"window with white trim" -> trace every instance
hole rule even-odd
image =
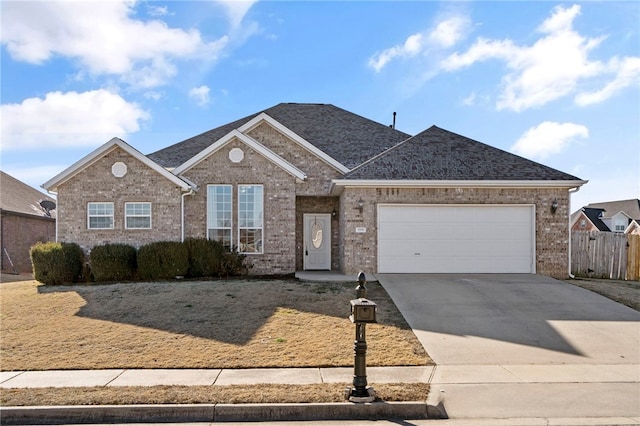
[[[114,204],[111,202],[89,202],[87,205],[87,223],[88,229],[113,229],[114,225]]]
[[[261,254],[263,251],[263,185],[238,185],[238,252],[245,253]]]
[[[151,229],[151,202],[127,202],[125,205],[125,229]]]
[[[232,185],[207,185],[207,238],[211,240],[216,240],[222,242],[225,247],[232,248]]]

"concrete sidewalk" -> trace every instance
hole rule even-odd
[[[101,370],[64,370],[0,372],[0,388],[88,387],[147,386],[217,386],[263,384],[297,384],[301,385],[325,383],[352,383],[353,367],[341,368],[207,369],[123,369]],[[435,386],[442,385],[559,384],[569,385],[578,383],[636,385],[636,397],[640,391],[640,364],[585,364],[581,365],[466,365],[411,367],[367,367],[368,383],[373,386],[377,383],[429,383]],[[640,399],[634,401],[639,404]]]
[[[383,383],[430,383],[432,387],[428,400],[420,402],[425,414],[431,409],[431,417],[470,418],[616,418],[625,417],[640,424],[640,364],[584,364],[580,365],[466,365],[411,367],[368,367],[367,372],[369,384],[373,386]],[[352,383],[353,368],[294,368],[285,369],[137,370],[133,369],[5,372],[0,372],[0,388],[156,386],[162,385],[185,386],[212,386],[268,384]],[[403,412],[409,413],[407,405]]]

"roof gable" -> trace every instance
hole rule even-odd
[[[370,180],[399,180],[474,181],[580,181],[579,178],[513,154],[437,127],[432,127],[384,152],[347,174],[345,179]]]
[[[601,220],[602,216],[604,210],[603,209],[583,207],[583,212],[591,222],[598,230],[607,232],[611,231],[607,225]]]
[[[244,134],[237,130],[232,130],[213,144],[208,147],[172,171],[177,175],[181,174],[191,168],[221,149],[235,139],[239,140],[254,150],[267,159],[280,167],[288,173],[300,180],[306,179],[306,174],[293,165],[282,158],[254,139],[249,136]]]
[[[151,160],[122,140],[115,137],[109,141],[96,149],[42,185],[43,188],[51,192],[57,192],[57,187],[83,170],[89,167],[113,149],[120,148],[144,164],[186,191],[191,189],[190,185],[186,182]]]
[[[640,199],[630,199],[628,200],[624,200],[607,202],[597,203],[591,203],[585,207],[594,208],[600,208],[605,210],[604,215],[605,218],[609,218],[619,212],[623,212],[630,218],[640,220]]]
[[[349,171],[347,167],[337,161],[316,147],[315,145],[311,144],[301,137],[271,117],[267,113],[262,112],[239,128],[238,131],[242,133],[247,133],[252,129],[265,122],[296,143],[308,151],[320,158],[332,167],[341,172],[341,173],[345,173]]]
[[[282,103],[206,132],[148,155],[151,159],[165,167],[174,168],[184,163],[233,130],[242,128],[263,113],[324,155],[350,170],[378,154],[408,138],[410,135],[329,104],[314,104]]]
[[[0,171],[0,210],[33,216],[51,218],[56,218],[56,213],[55,209],[46,210],[40,203],[45,200],[54,203],[54,199],[45,195],[36,189],[28,185],[4,172]]]

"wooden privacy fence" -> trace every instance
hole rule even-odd
[[[571,252],[571,270],[574,275],[579,276],[627,280],[640,280],[640,235],[628,235],[620,233],[592,231],[572,231]]]

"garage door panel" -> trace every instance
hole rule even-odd
[[[534,273],[534,211],[532,206],[420,206],[388,205],[379,207],[378,238],[378,272],[439,273]]]

